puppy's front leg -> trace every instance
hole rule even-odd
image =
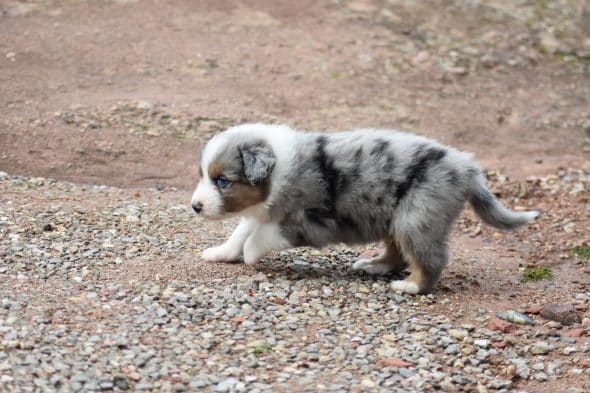
[[[246,218],[242,218],[240,222],[228,240],[219,246],[209,248],[203,251],[202,258],[208,261],[213,261],[217,262],[224,261],[234,261],[240,258],[244,244],[246,240],[254,230],[257,224],[257,222],[251,219]]]
[[[244,263],[251,265],[259,261],[260,258],[272,251],[277,251],[286,249],[292,247],[290,243],[281,235],[280,226],[272,222],[267,224],[262,224],[256,228],[252,234],[247,239],[244,245]]]

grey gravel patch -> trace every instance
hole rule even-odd
[[[358,255],[359,250],[337,247],[321,251],[301,249],[278,253],[264,260],[256,269],[221,277],[203,273],[204,279],[191,279],[187,272],[208,267],[196,258],[200,248],[220,241],[227,231],[201,230],[188,208],[182,209],[182,195],[155,190],[143,191],[141,199],[130,192],[108,187],[78,186],[46,179],[34,179],[7,175],[0,178],[0,192],[8,191],[22,196],[18,203],[0,204],[0,279],[0,382],[10,391],[58,391],[65,388],[74,391],[202,391],[237,392],[374,390],[379,391],[475,391],[511,389],[514,378],[539,381],[562,378],[577,370],[570,363],[544,359],[545,354],[571,352],[572,345],[549,335],[537,337],[535,327],[526,327],[513,346],[497,350],[493,344],[506,338],[502,333],[489,331],[484,317],[470,325],[455,321],[452,317],[431,307],[450,302],[444,293],[413,297],[390,292],[389,278],[369,278],[350,271],[349,267]],[[139,261],[156,263],[152,272],[137,277],[129,268]],[[184,254],[192,259],[174,278],[158,278],[176,265]],[[403,360],[404,367],[384,366],[383,359]],[[56,200],[36,209],[34,202],[42,196]]]

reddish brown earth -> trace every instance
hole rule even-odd
[[[590,171],[590,10],[585,2],[570,2],[569,8],[526,4],[520,9],[503,4],[471,6],[465,2],[438,1],[430,7],[395,1],[185,1],[48,1],[0,1],[0,170],[12,174],[60,179],[78,183],[113,185],[131,189],[175,187],[187,195],[196,182],[195,158],[202,143],[217,130],[245,121],[281,122],[305,129],[337,131],[356,127],[392,127],[412,130],[474,153],[490,172],[494,191],[510,206],[542,209],[544,214],[534,226],[511,235],[480,226],[470,211],[460,220],[452,245],[454,260],[436,292],[448,296],[451,302],[428,307],[469,323],[484,310],[558,302],[575,302],[574,294],[590,292],[588,260],[570,253],[571,247],[590,243],[589,175]],[[525,381],[518,386],[531,391],[563,391],[568,386],[590,387],[588,373],[546,382]],[[523,285],[519,269],[529,265],[550,266],[555,278]],[[193,261],[181,260],[162,277],[183,275]],[[129,267],[137,276],[153,274],[138,264]],[[230,274],[248,274],[247,269],[232,265]],[[211,231],[228,231],[211,223]],[[588,329],[581,342],[588,343]],[[576,183],[584,186],[575,193]],[[558,32],[548,37],[546,30]]]
[[[548,174],[560,167],[581,165],[589,158],[583,127],[588,128],[590,87],[585,60],[547,59],[536,49],[535,36],[528,37],[519,24],[508,23],[508,31],[495,31],[497,24],[477,29],[468,18],[493,11],[485,9],[459,9],[466,14],[440,21],[436,9],[413,10],[357,1],[347,7],[336,3],[286,2],[171,1],[164,5],[153,1],[74,2],[39,1],[28,7],[4,5],[2,18],[0,122],[0,166],[7,171],[98,183],[104,181],[125,186],[151,184],[158,181],[189,189],[194,182],[191,164],[203,133],[197,128],[195,137],[188,140],[130,133],[119,121],[107,126],[95,118],[98,128],[86,130],[76,124],[67,124],[55,113],[92,111],[99,118],[108,117],[114,104],[143,101],[166,106],[170,112],[234,123],[244,120],[283,122],[307,129],[336,130],[363,126],[408,128],[476,153],[483,163],[513,176]],[[439,65],[468,46],[455,63],[466,64],[465,75],[452,73],[458,68]],[[448,27],[457,30],[447,41],[433,39],[431,44],[423,35],[441,35]],[[387,19],[380,8],[394,14]],[[414,25],[410,21],[419,18],[423,23]],[[448,7],[447,2],[440,2],[441,10]]]

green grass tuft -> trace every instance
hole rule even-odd
[[[583,245],[575,246],[571,249],[571,253],[578,255],[585,258],[590,258],[590,245],[585,244]]]
[[[548,279],[552,277],[552,273],[550,269],[546,267],[528,267],[524,269],[523,275],[522,282],[527,283],[525,282],[538,281],[544,279]]]
[[[252,352],[257,355],[260,355],[265,353],[269,351],[272,347],[272,345],[268,343],[262,343],[258,345],[257,345],[252,348]]]
[[[330,76],[334,79],[341,79],[343,77],[343,73],[339,71],[332,71],[330,74]]]

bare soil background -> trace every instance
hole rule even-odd
[[[528,1],[519,6],[504,2],[482,3],[439,1],[430,6],[401,1],[379,2],[170,1],[165,4],[151,1],[108,1],[99,3],[80,1],[2,2],[1,49],[3,57],[0,63],[2,90],[0,98],[0,167],[15,173],[30,173],[78,181],[115,184],[123,186],[150,185],[158,181],[187,189],[194,185],[194,161],[197,148],[210,133],[240,121],[275,121],[307,129],[334,131],[357,127],[396,127],[413,130],[476,153],[483,163],[517,177],[554,172],[556,168],[582,163],[589,157],[584,132],[590,125],[588,65],[590,22],[586,2],[552,2],[553,8]],[[149,110],[152,105],[169,115],[196,120],[176,127],[190,132],[176,135]],[[132,105],[140,102],[145,113],[137,123],[132,109],[109,121],[117,104]],[[83,121],[67,121],[72,116]]]
[[[430,306],[429,311],[452,316],[457,323],[472,323],[495,307],[521,309],[526,305],[552,302],[589,303],[575,295],[590,292],[588,260],[571,254],[571,248],[590,242],[589,181],[590,159],[590,5],[584,1],[364,1],[132,1],[0,1],[0,7],[0,170],[12,175],[51,178],[81,184],[101,184],[123,188],[116,192],[149,204],[160,199],[154,188],[178,203],[188,201],[197,180],[195,162],[199,148],[212,134],[232,125],[247,121],[286,123],[301,129],[335,131],[359,127],[387,127],[416,131],[475,154],[490,172],[494,191],[512,208],[540,208],[544,213],[538,223],[517,234],[503,234],[480,226],[470,211],[460,219],[452,246],[455,259],[434,295],[449,299]],[[192,241],[200,247],[166,258],[168,269],[142,257],[116,266],[112,273],[124,282],[127,274],[166,281],[177,279],[205,280],[212,275],[231,277],[253,274],[241,266],[208,266],[198,259],[198,250],[219,241],[231,228],[218,223],[202,223],[195,218]],[[568,386],[590,387],[588,371],[545,381],[517,380],[515,386],[532,391],[565,391]],[[56,202],[69,212],[73,207],[18,188],[6,188],[0,202],[31,197],[26,206],[40,212]],[[551,266],[554,279],[522,285],[519,268],[529,265]],[[93,204],[81,189],[58,196]],[[271,275],[278,274],[268,262],[262,270]],[[589,344],[587,326],[580,343]]]

